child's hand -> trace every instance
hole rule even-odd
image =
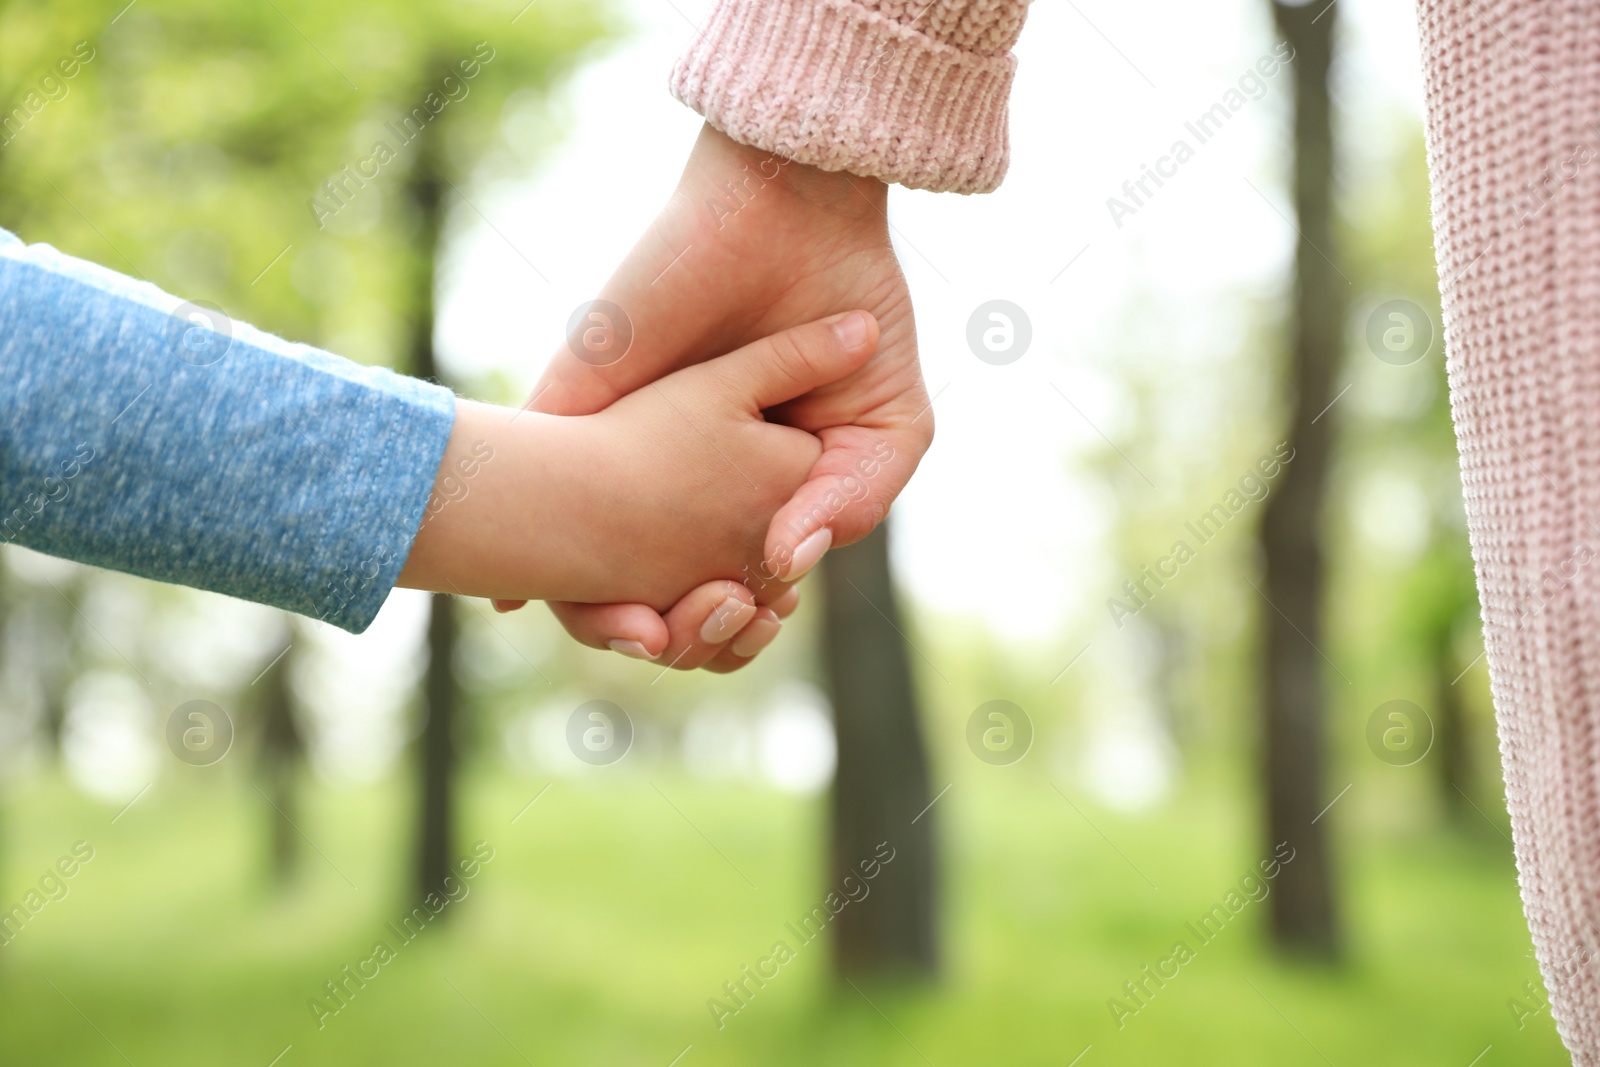
[[[873,354],[878,336],[876,321],[862,311],[777,333],[728,355],[675,372],[586,417],[554,417],[459,401],[456,421],[427,518],[418,533],[399,584],[475,596],[601,603],[641,602],[663,612],[693,587],[717,579],[739,580],[759,569],[769,522],[803,483],[822,450],[814,434],[763,420],[760,412],[854,373]]]
[[[562,563],[548,599],[597,603],[637,601],[663,611],[694,586],[713,579],[737,579],[760,564],[768,523],[801,485],[822,451],[813,434],[763,420],[761,412],[854,372],[874,351],[868,315],[852,312],[835,323],[814,323],[765,339],[729,355],[673,373],[626,396],[596,415],[554,420],[568,474],[556,489],[566,521],[552,523],[540,543]]]

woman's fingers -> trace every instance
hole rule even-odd
[[[782,625],[779,615],[770,607],[760,607],[736,637],[702,665],[704,669],[716,673],[730,673],[746,666],[779,635]]]
[[[644,604],[615,604],[599,605],[552,602],[548,605],[556,618],[574,639],[587,646],[598,649],[610,649],[632,658],[648,660],[656,659],[667,649],[670,637],[667,623],[659,613]]]
[[[666,648],[655,660],[673,669],[692,670],[702,666],[719,653],[758,614],[753,595],[742,584],[731,581],[716,581],[697,587],[678,602],[663,617],[670,637]]]
[[[763,557],[770,561],[783,581],[796,581],[809,572],[829,549],[849,545],[867,536],[882,522],[895,498],[908,482],[931,439],[922,428],[886,426],[873,429],[854,425],[825,428],[817,432],[824,450],[805,483],[771,520]]]
[[[783,593],[766,604],[776,615],[780,619],[786,618],[793,613],[799,602],[799,591],[797,585],[791,585],[786,587]]]
[[[643,604],[598,605],[552,602],[548,607],[571,636],[588,647],[615,651],[630,657],[652,661],[684,670],[715,663],[710,669],[726,672],[743,666],[777,637],[782,622],[800,602],[797,588],[788,586],[765,606],[757,607],[755,598],[745,586],[728,580],[704,584],[685,596],[663,616]]]
[[[764,588],[757,596],[758,609],[737,635],[703,665],[706,670],[716,673],[730,673],[743,667],[775,640],[781,631],[782,621],[794,612],[800,600],[798,586],[777,584],[770,590]]]

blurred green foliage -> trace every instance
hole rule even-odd
[[[1497,1063],[1567,1063],[1546,1011],[1518,1020],[1507,1002],[1533,1003],[1521,984],[1536,979],[1508,855],[1493,832],[1441,839],[1422,824],[1350,847],[1352,964],[1339,974],[1267,962],[1256,916],[1246,910],[1119,1030],[1105,1004],[1253,867],[1250,793],[1235,780],[1198,780],[1156,820],[1094,813],[1092,826],[1040,777],[955,759],[947,747],[944,761],[960,770],[941,805],[953,847],[948,908],[952,976],[941,988],[830,987],[821,944],[806,945],[718,1031],[706,1003],[762,955],[823,897],[814,876],[826,809],[757,789],[700,786],[675,774],[559,782],[512,823],[543,784],[474,772],[462,839],[495,849],[448,929],[426,929],[319,1030],[309,1002],[409,910],[373,888],[399,879],[405,861],[402,789],[313,790],[301,826],[339,868],[313,856],[303,885],[286,898],[266,894],[252,852],[263,801],[239,779],[225,785],[201,771],[169,776],[123,816],[59,788],[40,788],[11,813],[19,837],[0,883],[0,900],[15,901],[74,840],[89,840],[96,856],[0,956],[0,1025],[9,1064],[139,1065],[266,1064],[291,1044],[282,1064],[666,1064],[691,1044],[680,1064],[1065,1065],[1091,1044],[1081,1064],[1267,1065],[1289,1063],[1466,1064],[1492,1042]],[[1352,828],[1383,820],[1381,794],[1354,794],[1342,816]]]
[[[22,106],[59,59],[84,41],[94,57],[0,149],[0,227],[148,280],[188,299],[213,301],[237,319],[368,362],[395,364],[406,317],[395,305],[425,249],[416,247],[414,209],[403,200],[404,170],[416,151],[388,130],[434,95],[445,102],[420,136],[432,139],[462,193],[450,207],[474,219],[472,183],[486,174],[525,172],[548,146],[504,136],[505,124],[525,109],[540,109],[548,91],[609,33],[606,5],[572,0],[439,2],[420,0],[351,4],[282,0],[239,6],[177,0],[114,1],[66,5],[0,4],[0,108]],[[310,204],[342,169],[372,158],[379,139],[387,139],[399,153],[323,227]]]

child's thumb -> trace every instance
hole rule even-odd
[[[875,317],[864,311],[852,311],[776,333],[705,364],[706,369],[718,375],[739,399],[748,400],[753,411],[773,407],[840,379],[860,368],[875,351],[880,332]]]

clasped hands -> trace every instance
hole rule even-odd
[[[584,644],[684,669],[736,670],[772,641],[799,600],[794,585],[829,549],[859,540],[879,524],[932,441],[933,421],[920,371],[909,294],[888,238],[884,184],[816,169],[740,144],[706,127],[668,204],[599,294],[631,319],[633,341],[624,358],[600,367],[584,361],[568,345],[553,359],[523,412],[462,401],[440,474],[468,464],[474,472],[470,493],[431,512],[419,531],[400,584],[494,598],[498,610],[515,610],[527,599],[544,599],[572,636]]]

